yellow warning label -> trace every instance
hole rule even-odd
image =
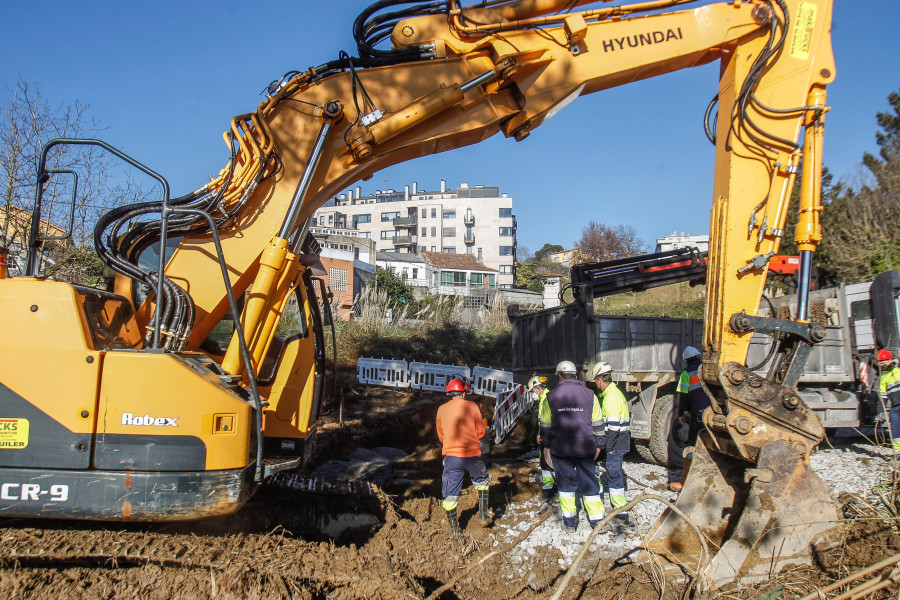
[[[809,56],[812,37],[815,26],[818,8],[816,4],[809,2],[800,2],[798,6],[797,15],[794,25],[790,48],[790,55],[801,60],[807,60]]]
[[[0,450],[17,449],[23,449],[27,447],[29,439],[29,421],[26,419],[4,419],[0,418]]]

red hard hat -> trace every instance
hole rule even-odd
[[[445,392],[449,393],[454,392],[463,392],[467,393],[471,390],[468,383],[463,377],[455,376],[446,383]]]
[[[893,355],[888,350],[882,349],[877,354],[877,361],[889,361],[893,359]]]

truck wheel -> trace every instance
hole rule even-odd
[[[673,468],[682,468],[684,463],[683,452],[687,442],[676,438],[673,431],[674,409],[674,398],[671,394],[657,398],[653,406],[650,422],[650,429],[649,448],[657,464]]]
[[[634,447],[643,460],[649,463],[658,464],[657,460],[653,455],[646,440],[634,440]]]

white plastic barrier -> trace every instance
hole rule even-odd
[[[513,373],[499,370],[477,366],[472,370],[473,382],[472,389],[474,393],[479,395],[497,397],[499,393],[506,391],[513,385]]]
[[[448,365],[427,363],[413,362],[409,364],[409,387],[416,389],[443,392],[445,391],[446,383],[454,376],[462,376],[470,381],[471,371],[469,367],[465,366]]]
[[[357,380],[361,383],[371,385],[377,385],[398,388],[406,388],[410,387],[409,376],[409,366],[406,360],[359,358],[357,364]]]
[[[495,434],[495,444],[499,444],[513,428],[520,417],[529,410],[536,398],[535,394],[526,391],[524,385],[518,385],[506,391],[498,393],[492,426]]]

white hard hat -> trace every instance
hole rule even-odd
[[[547,378],[543,376],[535,376],[527,381],[526,389],[530,390],[539,385],[543,387],[547,387]]]
[[[556,373],[573,374],[577,374],[577,369],[574,363],[570,361],[561,361],[556,368]]]
[[[692,346],[686,346],[683,352],[683,356],[684,360],[688,360],[697,357],[701,355],[701,352],[696,348]]]
[[[613,367],[608,363],[604,362],[600,362],[595,364],[592,370],[592,374],[591,378],[595,379],[600,376],[606,374],[613,372]]]

